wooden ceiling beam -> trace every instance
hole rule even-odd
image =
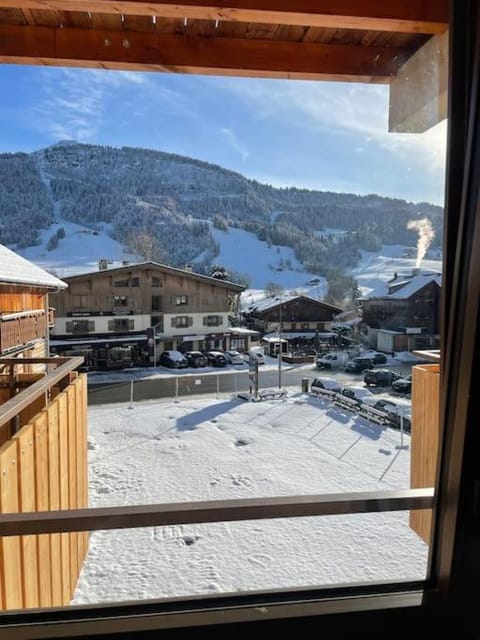
[[[110,30],[17,26],[0,26],[0,62],[9,63],[96,67],[101,68],[146,71],[158,71],[258,77],[316,79],[382,83],[389,82],[412,52],[403,48],[287,42],[269,40],[214,38],[144,32],[108,31]]]
[[[173,2],[158,0],[0,0],[0,7],[62,11],[80,11],[93,13],[158,16],[168,18],[216,20],[284,25],[322,27],[340,29],[353,29],[413,33],[436,34],[444,32],[448,25],[448,0],[319,0],[315,2],[311,0],[217,0],[211,3],[204,0],[177,0]]]

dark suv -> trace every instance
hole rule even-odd
[[[345,364],[344,369],[347,372],[360,373],[364,371],[373,367],[373,359],[371,358],[357,356],[352,359]]]
[[[370,370],[367,370],[364,375],[364,383],[368,386],[373,386],[386,387],[391,386],[394,381],[399,379],[402,377],[400,375],[394,372],[384,369],[374,369]]]
[[[396,393],[410,394],[412,386],[412,376],[410,375],[405,378],[400,378],[392,383],[392,388]]]
[[[184,355],[186,356],[189,366],[196,368],[203,367],[207,366],[207,357],[199,351],[187,351]]]
[[[211,351],[206,353],[207,360],[209,366],[220,367],[224,367],[227,365],[227,361],[223,353],[218,351]]]

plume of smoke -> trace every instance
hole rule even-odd
[[[417,268],[419,267],[430,245],[434,238],[435,233],[430,221],[427,217],[419,220],[409,220],[406,227],[409,229],[418,231],[416,267]]]

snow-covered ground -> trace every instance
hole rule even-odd
[[[285,399],[251,404],[235,398],[196,398],[175,403],[171,401],[137,403],[130,411],[126,404],[89,408],[90,506],[138,504],[271,496],[317,494],[409,487],[409,449],[397,449],[401,434],[344,412],[324,400],[296,393]],[[302,586],[371,581],[417,580],[426,577],[427,545],[408,527],[408,513],[401,512],[198,525],[172,526],[119,531],[96,532],[91,535],[89,552],[75,593],[74,603],[85,603]]]
[[[110,262],[109,267],[122,265],[122,261],[138,262],[142,259],[128,253],[125,246],[111,238],[105,230],[96,232],[89,228],[72,222],[64,221],[51,225],[48,229],[41,232],[41,244],[18,251],[22,256],[47,270],[55,272],[60,278],[75,274],[89,272],[98,270],[98,261],[103,258]],[[58,247],[50,251],[46,248],[49,240],[62,226],[65,231],[65,238],[59,239]]]
[[[381,296],[385,295],[388,291],[387,281],[393,278],[395,272],[404,273],[411,273],[412,269],[416,267],[416,259],[413,257],[405,257],[404,255],[407,248],[403,245],[383,245],[382,250],[378,252],[370,252],[362,251],[362,258],[360,263],[356,268],[351,271],[351,275],[356,278],[362,295],[370,297]],[[421,271],[427,271],[442,272],[442,261],[438,259],[432,260],[422,260],[420,267]]]
[[[249,274],[251,279],[250,286],[255,289],[264,289],[267,283],[274,282],[287,289],[308,287],[309,280],[320,276],[306,272],[301,264],[296,259],[293,250],[288,247],[269,245],[265,242],[259,240],[255,234],[240,229],[230,228],[227,232],[212,227],[212,234],[220,246],[220,254],[214,259],[217,263],[236,271]],[[325,290],[325,278],[320,278],[322,289],[322,295]],[[291,268],[285,268],[285,261],[290,261]]]

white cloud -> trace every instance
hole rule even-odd
[[[444,171],[446,143],[446,122],[441,123],[423,134],[401,134],[388,132],[388,87],[381,85],[354,84],[323,82],[294,82],[246,80],[242,82],[232,81],[225,84],[228,88],[252,107],[258,118],[281,118],[289,123],[311,128],[318,132],[325,131],[341,136],[356,136],[355,147],[365,149],[369,146],[373,145],[390,151],[407,163],[411,163],[413,170],[419,169],[436,175]]]
[[[41,78],[42,83],[38,102],[34,109],[37,125],[55,140],[70,139],[86,142],[95,140],[104,120],[108,115],[106,111],[106,101],[111,95],[112,91],[132,85],[147,87],[149,82],[144,74],[129,72],[121,72],[81,69],[56,69],[43,71]]]
[[[249,157],[250,153],[248,149],[238,138],[235,133],[231,129],[227,128],[219,128],[219,132],[230,146],[239,154],[244,161]]]

